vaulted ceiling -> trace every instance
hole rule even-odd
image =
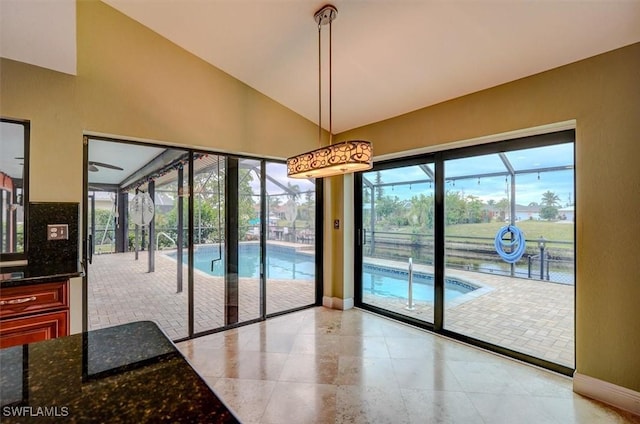
[[[610,50],[640,41],[640,0],[542,1],[516,0],[335,0],[339,15],[333,24],[333,132],[337,133],[557,67]],[[318,30],[313,15],[325,2],[313,0],[103,0],[108,4],[180,46],[314,122],[318,119]],[[1,55],[69,73],[76,72],[75,0],[1,0],[0,5]],[[323,27],[323,38],[328,35],[327,27]]]

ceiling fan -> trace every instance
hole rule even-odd
[[[123,169],[121,167],[105,163],[93,161],[89,161],[88,164],[88,171],[93,172],[97,172],[99,171],[99,167],[116,170],[122,171]]]

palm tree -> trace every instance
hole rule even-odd
[[[540,210],[540,218],[550,220],[556,219],[558,214],[558,210],[556,206],[559,205],[560,199],[556,194],[550,191],[546,191],[548,192],[543,193],[541,203],[543,206]]]
[[[546,191],[542,196],[541,204],[547,206],[555,206],[559,205],[560,199],[556,194],[550,191]]]

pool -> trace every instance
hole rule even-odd
[[[363,264],[363,294],[368,294],[385,297],[404,299],[408,298],[408,271],[389,268],[371,264]],[[433,275],[414,271],[412,282],[413,301],[421,301],[434,302],[434,292]],[[445,278],[445,301],[449,301],[463,295],[471,292],[480,287],[454,278]]]
[[[315,255],[311,253],[300,252],[288,247],[267,244],[266,269],[268,279],[276,279],[315,280]],[[224,276],[224,246],[222,252],[222,259],[217,245],[198,245],[194,253],[194,268],[212,276]],[[238,275],[242,278],[258,278],[260,274],[259,270],[260,246],[256,243],[239,244],[239,264]],[[165,255],[176,259],[176,251]],[[187,252],[183,252],[183,263],[187,263]],[[212,259],[221,259],[214,262],[213,271],[211,267]]]
[[[290,247],[268,244],[267,249],[266,265],[267,279],[283,279],[308,280],[312,283],[315,279],[315,254],[297,251]],[[386,297],[406,299],[408,291],[408,271],[371,264],[363,264],[363,294],[369,294]],[[198,245],[194,253],[194,265],[197,270],[213,276],[224,276],[224,265],[217,245]],[[259,258],[260,246],[256,243],[244,243],[239,245],[239,278],[259,278]],[[413,272],[413,300],[418,301],[434,302],[433,275],[419,272]],[[445,301],[451,300],[477,289],[475,285],[453,278],[445,278]],[[174,259],[176,258],[176,251],[165,255]],[[183,262],[187,263],[187,252],[183,253]],[[221,258],[214,262],[213,271],[211,267],[212,259]]]

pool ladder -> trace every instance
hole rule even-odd
[[[412,258],[410,257],[408,261],[408,294],[407,298],[408,300],[407,305],[405,309],[409,310],[411,311],[415,309],[413,301],[412,278],[413,280],[413,267]]]

